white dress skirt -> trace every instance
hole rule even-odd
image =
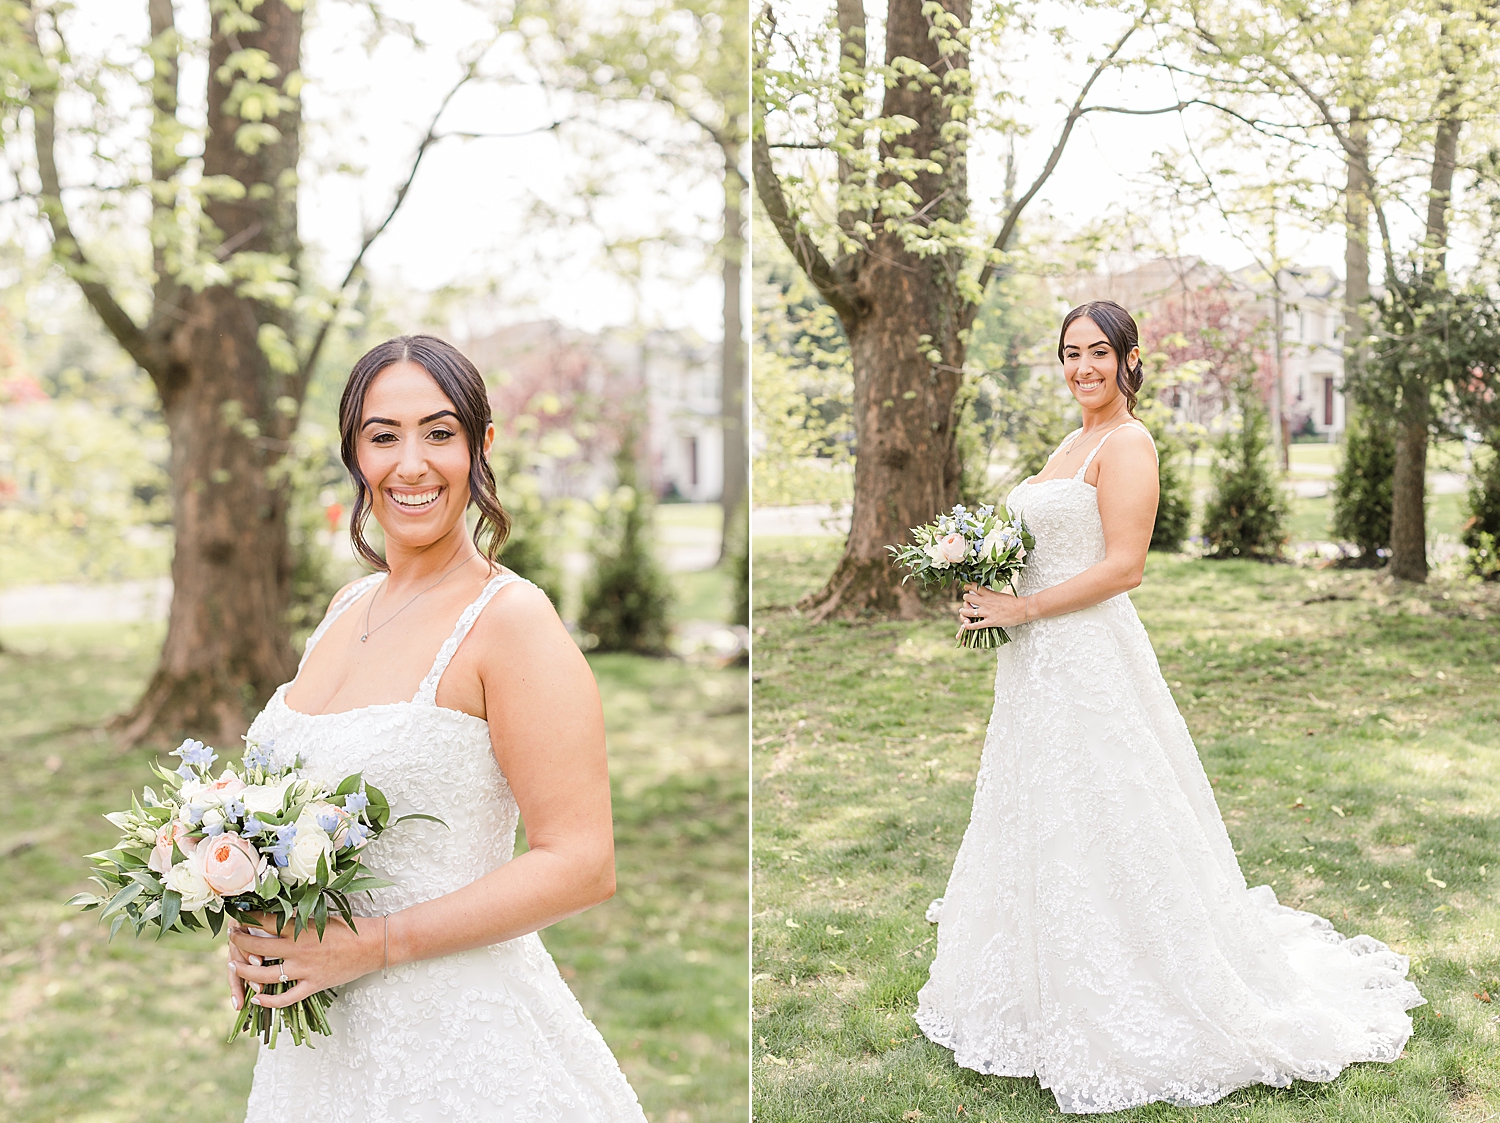
[[[1014,641],[998,650],[994,711],[988,727],[970,819],[945,892],[927,914],[938,926],[936,957],[920,994],[916,1022],[931,1040],[953,1050],[956,1064],[984,1073],[1040,1079],[1065,1113],[1113,1112],[1154,1101],[1203,1106],[1251,1083],[1285,1086],[1295,1079],[1330,1081],[1351,1062],[1395,1061],[1412,1032],[1407,1010],[1425,1001],[1407,978],[1408,960],[1367,935],[1344,938],[1322,917],[1279,905],[1270,886],[1247,887],[1203,768],[1130,599],[1121,594],[1093,607],[1010,629]],[[1019,589],[1026,594],[1066,581],[1104,558],[1104,537],[1094,488],[1082,480],[1089,463],[1074,477],[1019,484],[1006,504],[1023,515],[1037,542]]]

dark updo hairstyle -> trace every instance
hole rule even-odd
[[[341,457],[354,483],[355,497],[350,519],[350,538],[357,554],[378,570],[387,571],[388,565],[369,545],[362,534],[370,512],[371,490],[357,464],[356,441],[361,428],[365,398],[372,383],[381,372],[398,362],[409,361],[423,368],[450,400],[468,442],[470,503],[478,507],[480,517],[473,533],[475,545],[493,563],[510,533],[511,519],[498,500],[494,474],[484,454],[484,438],[492,417],[487,390],[477,367],[450,343],[427,334],[395,337],[371,349],[354,364],[340,402]],[[482,534],[489,534],[488,546],[479,546]]]
[[[1078,319],[1088,318],[1099,327],[1116,353],[1118,366],[1116,376],[1117,386],[1126,399],[1128,412],[1133,416],[1138,394],[1143,382],[1143,363],[1138,360],[1133,370],[1126,365],[1129,351],[1139,346],[1139,332],[1136,322],[1126,309],[1113,301],[1104,300],[1087,302],[1069,311],[1064,318],[1059,334],[1058,359],[1063,362],[1063,341],[1070,326]]]

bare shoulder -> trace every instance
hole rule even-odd
[[[1128,456],[1133,458],[1143,456],[1154,461],[1156,457],[1156,449],[1155,440],[1142,424],[1125,424],[1111,444]]]
[[[498,590],[475,622],[471,642],[484,653],[486,662],[497,659],[505,663],[530,662],[540,659],[555,659],[561,656],[571,663],[576,658],[583,668],[587,665],[546,594],[539,588],[524,580],[511,582]]]

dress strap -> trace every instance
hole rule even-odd
[[[368,590],[385,578],[386,574],[382,572],[376,572],[358,580],[350,585],[342,596],[333,603],[324,618],[307,639],[304,650],[298,669],[299,674],[315,646],[335,621]]]
[[[1075,475],[1074,480],[1082,480],[1088,468],[1104,444],[1114,433],[1126,427],[1134,425],[1149,433],[1144,424],[1137,420],[1133,419],[1117,426],[1109,431],[1090,452],[1084,462]]]
[[[489,601],[499,590],[512,583],[526,580],[513,572],[506,572],[491,578],[479,595],[461,614],[453,632],[440,648],[431,669],[421,683],[413,701],[415,705],[435,705],[435,698],[440,680],[456,651]]]

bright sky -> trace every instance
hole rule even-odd
[[[493,83],[465,88],[445,112],[439,130],[520,134],[512,139],[444,140],[429,151],[403,208],[366,258],[371,274],[410,292],[461,286],[492,289],[494,297],[469,305],[480,322],[453,325],[456,332],[545,315],[588,330],[635,321],[671,328],[691,327],[710,340],[721,334],[720,278],[704,256],[702,237],[717,238],[721,191],[712,178],[666,172],[641,149],[615,141],[601,164],[576,155],[558,132],[533,132],[556,120],[560,108],[536,90]],[[363,226],[383,217],[438,104],[461,72],[460,57],[487,37],[487,26],[473,5],[457,0],[396,0],[383,6],[394,16],[413,18],[428,49],[419,52],[394,35],[369,52],[354,4],[325,2],[317,5],[304,41],[306,136],[300,225],[326,280],[338,280],[358,247]],[[125,58],[147,37],[145,0],[78,0],[69,46],[77,56],[106,50]],[[672,228],[687,245],[654,251],[645,282],[628,284],[602,260],[600,227],[615,238]],[[596,225],[546,226],[531,215],[536,199],[560,206],[570,197],[568,184],[607,166],[609,190],[595,208]],[[202,34],[207,21],[205,0],[179,0],[179,26],[188,34]],[[518,75],[523,68],[504,44],[486,57],[491,75]],[[648,116],[635,132],[665,141],[679,125]],[[185,67],[181,85],[185,105],[203,85],[204,66]],[[330,174],[340,164],[354,168],[353,174]]]

